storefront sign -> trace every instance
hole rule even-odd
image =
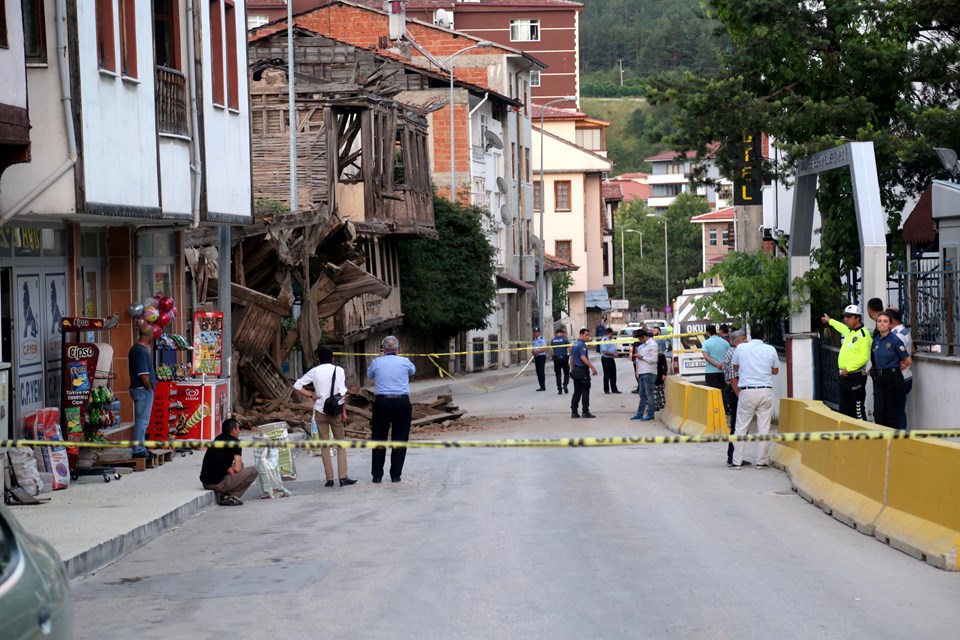
[[[194,316],[194,325],[193,359],[192,368],[194,375],[201,374],[220,377],[222,369],[223,321],[223,312],[196,312]]]
[[[739,174],[734,182],[734,206],[757,205],[762,205],[762,152],[760,135],[744,133],[738,142],[738,147],[740,151],[740,162]]]
[[[42,304],[40,300],[40,276],[36,274],[17,275],[15,294],[20,302],[15,320],[16,342],[19,346],[17,359],[18,371],[22,372],[36,368],[41,368],[43,364],[43,347],[41,342],[43,335],[41,322]]]

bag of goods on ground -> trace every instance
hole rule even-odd
[[[283,480],[296,480],[297,474],[292,449],[283,446],[278,450],[280,474]],[[263,438],[276,442],[284,445],[289,442],[289,435],[285,422],[279,423],[271,423],[257,428]]]
[[[272,498],[289,496],[290,492],[284,487],[279,468],[279,451],[273,447],[254,448],[254,456],[261,488],[261,498]]]
[[[42,490],[43,486],[37,466],[37,461],[33,449],[29,448],[11,448],[6,452],[17,482],[25,491],[32,496],[37,496]]]
[[[62,446],[44,446],[40,449],[45,470],[52,475],[52,483],[50,488],[55,491],[66,489],[69,485],[70,479],[69,464],[66,447]],[[59,408],[45,408],[38,410],[34,427],[36,439],[51,442],[62,442],[63,439],[59,423]]]

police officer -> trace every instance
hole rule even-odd
[[[606,328],[604,337],[600,342],[601,363],[603,374],[603,385],[605,394],[621,394],[617,387],[617,372],[616,368],[617,348],[617,343],[615,342],[612,328]]]
[[[409,397],[410,391],[409,382],[416,370],[412,362],[406,358],[398,355],[399,342],[395,336],[387,336],[381,343],[382,355],[373,360],[367,371],[367,377],[375,381],[375,397],[372,408],[371,429],[371,438],[376,441],[385,441],[389,433],[392,441],[408,441],[412,415],[412,407]],[[393,483],[400,482],[407,449],[394,447],[391,452],[390,476]],[[385,448],[375,448],[372,453],[372,477],[374,483],[381,483],[383,474],[386,454]]]
[[[838,356],[839,408],[841,413],[857,419],[866,420],[865,401],[866,365],[870,358],[872,341],[871,334],[864,327],[862,321],[862,310],[858,305],[850,304],[845,307],[843,324],[831,318],[827,314],[823,314],[822,319],[823,324],[828,324],[843,336],[840,352]]]
[[[554,369],[558,391],[558,395],[565,393],[569,393],[569,380],[570,376],[569,353],[570,343],[565,333],[565,329],[561,327],[556,330],[556,335],[551,341],[552,353]]]
[[[533,332],[532,349],[536,373],[538,381],[538,392],[546,390],[545,383],[545,376],[546,348],[547,344],[538,327],[534,327]]]
[[[876,337],[872,342],[871,368],[870,373],[874,387],[874,415],[876,423],[887,427],[900,428],[899,413],[901,402],[905,392],[902,369],[912,364],[908,350],[900,339],[891,329],[892,319],[888,312],[880,312],[876,317]]]

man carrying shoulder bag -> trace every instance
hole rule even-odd
[[[323,440],[329,440],[331,429],[336,440],[344,440],[344,426],[347,422],[345,373],[344,369],[333,364],[333,351],[325,347],[318,350],[319,365],[311,369],[295,382],[294,389],[303,396],[315,401],[314,408],[314,419],[317,425],[319,438]],[[346,451],[342,448],[338,448],[337,456],[338,460],[339,483],[341,487],[353,484],[357,481],[348,477]],[[329,447],[321,447],[321,453],[326,479],[325,487],[335,487]],[[312,393],[303,387],[312,384],[314,390]]]

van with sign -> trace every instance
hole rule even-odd
[[[677,297],[675,305],[676,311],[674,325],[676,335],[672,340],[674,374],[689,378],[693,382],[704,382],[706,362],[702,353],[702,345],[707,337],[705,331],[708,324],[719,324],[723,322],[734,324],[734,320],[724,320],[716,321],[701,317],[693,305],[696,301],[722,291],[723,287],[704,287],[700,288],[686,289]]]

